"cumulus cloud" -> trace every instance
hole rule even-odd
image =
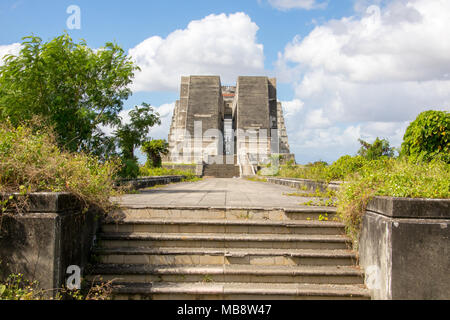
[[[306,38],[295,37],[278,56],[277,71],[279,80],[294,84],[295,98],[304,104],[303,112],[287,122],[296,122],[290,135],[303,139],[297,146],[297,153],[301,153],[316,145],[330,156],[332,161],[333,148],[337,150],[334,159],[346,150],[357,150],[358,144],[356,140],[360,137],[370,140],[379,137],[387,138],[395,145],[399,146],[408,123],[421,112],[429,109],[450,110],[450,42],[443,40],[450,27],[450,2],[445,0],[430,1],[426,0],[394,0],[381,9],[375,6],[366,7],[363,16],[345,17],[339,20],[333,20],[316,27]]]
[[[21,49],[21,44],[19,43],[12,43],[14,44],[6,45],[0,45],[0,66],[4,64],[4,57],[7,55],[18,55]]]
[[[285,117],[289,117],[297,115],[303,108],[304,107],[304,103],[300,100],[299,99],[295,99],[291,101],[283,101],[282,104],[283,109],[283,113]]]
[[[310,10],[315,9],[323,9],[327,7],[327,3],[325,2],[319,2],[316,0],[268,0],[271,5],[277,9],[281,10],[300,9]]]
[[[236,13],[231,15],[222,14],[216,15],[212,14],[203,19],[190,22],[186,29],[174,31],[165,38],[157,36],[150,37],[129,50],[129,54],[143,70],[137,74],[132,90],[137,91],[160,91],[164,90],[177,91],[181,76],[186,75],[205,74],[220,75],[224,83],[234,83],[239,75],[244,74],[255,75],[264,74],[264,60],[263,45],[257,43],[256,35],[259,28],[246,13]]]

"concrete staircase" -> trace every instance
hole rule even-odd
[[[271,299],[370,299],[369,291],[363,285],[363,274],[357,266],[355,253],[349,250],[350,240],[343,235],[344,225],[334,221],[335,209],[306,208],[302,209],[282,209],[178,208],[162,207],[141,209],[122,209],[106,219],[99,235],[99,244],[94,252],[97,262],[90,271],[89,280],[94,281],[100,279],[105,282],[116,278],[115,299],[234,299],[238,300]],[[330,221],[319,221],[326,218]]]
[[[206,164],[204,167],[203,176],[206,177],[225,178],[229,178],[240,177],[240,171],[239,166],[232,164]]]

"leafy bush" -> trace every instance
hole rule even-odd
[[[354,173],[361,169],[367,162],[365,158],[361,156],[357,156],[353,157],[347,155],[342,157],[335,162],[330,166],[326,168],[326,173],[325,173],[327,181],[338,180],[345,180],[346,176]]]
[[[338,211],[346,225],[347,232],[353,239],[356,246],[360,229],[361,220],[369,201],[375,196],[405,197],[408,198],[430,198],[445,199],[450,198],[450,165],[444,162],[437,160],[427,163],[414,163],[405,159],[380,159],[367,162],[355,173],[347,177],[347,181],[341,188],[338,194]]]
[[[6,282],[0,283],[0,300],[44,300],[43,292],[37,288],[37,283],[24,280],[22,274],[13,274],[7,277]]]
[[[445,111],[427,111],[420,114],[415,121],[413,121],[407,129],[404,138],[402,146],[401,154],[410,158],[415,161],[428,161],[435,158],[439,158],[443,161],[450,163],[450,143],[449,139],[450,125],[450,113]]]
[[[114,192],[114,176],[119,168],[118,161],[99,162],[97,158],[80,153],[71,153],[60,150],[57,146],[55,137],[51,130],[33,132],[29,127],[19,126],[15,129],[10,123],[2,123],[0,127],[0,192],[8,193],[17,192],[27,193],[36,192],[70,192],[86,203],[105,208],[109,207],[109,198]]]
[[[113,152],[115,148],[114,143],[97,126],[118,125],[119,115],[123,108],[123,103],[132,93],[129,87],[138,68],[119,45],[107,42],[104,47],[97,50],[91,49],[84,41],[74,42],[67,33],[44,43],[39,37],[32,36],[23,38],[21,52],[16,56],[7,56],[4,65],[0,67],[0,121],[10,120],[15,127],[39,114],[48,124],[54,127],[58,145],[69,151],[77,152],[81,150],[104,157]]]
[[[134,179],[138,177],[140,173],[140,169],[138,161],[135,157],[127,159],[122,158],[121,161],[122,162],[121,169],[118,174],[119,177],[126,179]]]

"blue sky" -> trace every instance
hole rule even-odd
[[[378,136],[388,138],[395,146],[399,145],[407,125],[420,112],[429,108],[450,110],[450,48],[438,37],[450,30],[449,1],[443,0],[428,1],[420,0],[390,0],[235,0],[221,1],[203,0],[181,1],[128,1],[2,0],[0,4],[0,55],[10,49],[25,36],[32,33],[48,40],[67,30],[74,39],[85,39],[90,47],[97,48],[109,41],[115,41],[137,58],[138,64],[159,66],[145,69],[136,82],[135,95],[125,103],[127,109],[144,101],[158,107],[164,116],[163,125],[152,132],[153,137],[166,138],[174,100],[178,98],[177,79],[184,73],[199,71],[223,76],[223,82],[230,82],[242,72],[277,76],[279,84],[278,98],[284,105],[291,147],[300,163],[322,159],[331,162],[344,154],[355,154],[358,148],[357,138],[374,139]],[[81,30],[68,30],[66,9],[71,5],[77,5],[81,10]],[[215,40],[212,44],[204,44],[201,36]],[[228,24],[235,34],[231,36],[227,29]],[[201,54],[203,60],[195,58]]]
[[[2,0],[0,7],[0,46],[20,41],[22,37],[32,34],[38,35],[45,40],[55,37],[66,31],[75,39],[85,39],[90,47],[99,47],[108,41],[116,41],[126,50],[135,46],[148,37],[155,35],[165,37],[175,30],[184,28],[193,20],[199,20],[211,14],[246,12],[260,28],[257,35],[259,43],[264,44],[265,69],[273,69],[273,65],[277,59],[277,55],[292,38],[297,35],[306,36],[315,26],[313,21],[325,21],[353,13],[353,1],[349,0],[332,1],[326,10],[293,10],[285,11],[275,10],[268,2],[253,0],[234,0],[224,1],[204,0],[182,1],[177,0],[155,1],[134,0],[130,1],[113,1],[97,0],[93,1],[55,0]],[[152,104],[157,105],[170,102],[176,98],[176,93],[159,93],[150,95],[141,93],[131,100],[131,104],[140,103],[139,99],[150,99]],[[81,8],[82,25],[80,30],[67,30],[66,21],[69,16],[65,9],[74,4]],[[280,90],[280,99],[291,99],[294,92],[284,85]]]

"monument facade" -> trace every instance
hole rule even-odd
[[[270,79],[266,77],[256,77],[243,76],[239,77],[235,86],[222,86],[220,76],[190,76],[181,78],[180,98],[176,103],[169,135],[169,144],[170,152],[166,160],[172,163],[239,164],[250,163],[254,165],[268,163],[273,155],[279,155],[286,161],[295,159],[290,150],[283,114],[282,105],[277,99],[276,79]]]

